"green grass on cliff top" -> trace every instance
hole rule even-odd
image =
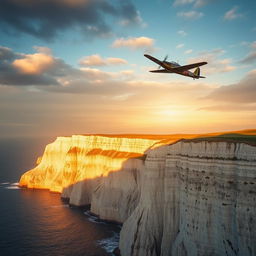
[[[217,142],[222,142],[241,143],[245,143],[254,146],[256,146],[256,135],[243,134],[235,133],[226,133],[228,134],[224,134],[216,136],[202,137],[191,139],[186,140],[184,141],[202,142],[200,141]]]

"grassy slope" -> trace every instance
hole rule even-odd
[[[209,136],[200,137],[188,140],[188,141],[201,142],[199,141],[219,142],[223,141],[230,142],[236,142],[245,143],[254,146],[256,146],[256,133],[254,132],[248,134],[236,133],[228,133],[215,136]]]

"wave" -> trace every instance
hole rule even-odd
[[[118,247],[119,245],[119,233],[113,232],[113,235],[111,237],[100,240],[97,241],[97,244],[101,246],[106,252],[111,253],[113,254],[111,255],[115,255],[113,253],[114,249]]]
[[[16,186],[7,186],[3,188],[7,189],[20,189],[20,187]]]
[[[96,216],[91,214],[90,211],[85,211],[84,213],[87,217],[87,219],[91,222],[97,223],[100,224],[105,224],[103,225],[109,224],[104,221],[100,219]]]
[[[116,232],[112,231],[112,236],[104,239],[98,240],[95,242],[108,253],[111,253],[111,255],[115,255],[113,253],[114,249],[118,247],[119,245],[119,232]],[[89,221],[94,223],[108,225],[108,224],[112,225],[108,222],[106,222],[100,219],[96,216],[90,213],[90,211],[85,211],[84,213]],[[121,228],[121,225],[116,224],[114,225]]]
[[[2,182],[1,184],[0,182],[0,187],[6,189],[20,189],[20,187],[18,185],[20,184],[17,182],[13,182],[15,183],[9,182]]]

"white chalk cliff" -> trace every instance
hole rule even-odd
[[[244,143],[232,142],[196,141],[186,140],[171,144],[158,138],[120,138],[97,136],[73,136],[69,138],[59,138],[53,143],[48,145],[41,160],[36,168],[26,173],[21,177],[20,184],[29,188],[42,188],[63,193],[61,197],[68,198],[70,203],[76,205],[90,204],[92,212],[98,215],[101,219],[123,222],[120,238],[120,250],[122,256],[172,256],[229,255],[252,256],[256,254],[256,147]]]
[[[168,146],[164,146],[148,152],[142,180],[140,201],[130,217],[126,220],[121,231],[120,246],[122,256],[134,255],[147,256],[160,255],[164,256],[171,255],[189,255],[193,256],[200,255],[256,255],[256,147],[241,143],[219,142],[188,142],[184,141]]]

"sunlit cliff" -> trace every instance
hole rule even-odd
[[[20,186],[25,186],[29,188],[33,188],[48,189],[55,192],[62,192],[63,188],[66,188],[75,183],[88,179],[92,179],[103,176],[107,176],[110,171],[116,171],[120,169],[124,161],[130,158],[142,156],[145,150],[146,150],[160,140],[158,139],[122,138],[95,136],[91,135],[87,136],[75,135],[71,137],[59,137],[52,143],[47,145],[44,153],[41,159],[38,159],[38,166],[22,175],[20,182]]]

